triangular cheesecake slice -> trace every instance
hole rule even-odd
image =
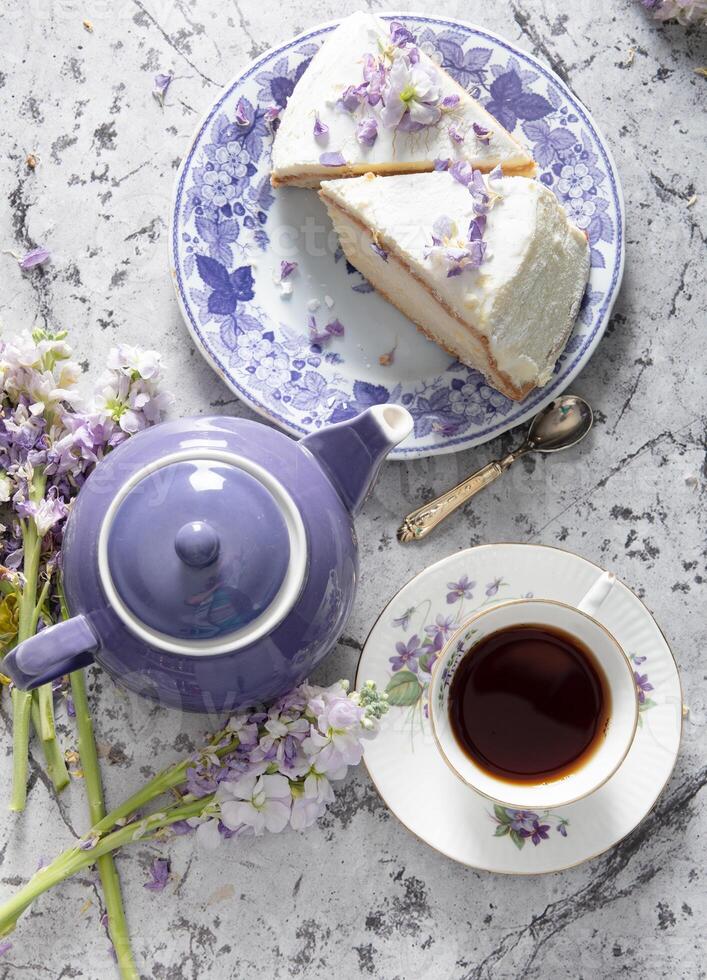
[[[554,195],[543,183],[522,177],[502,177],[499,171],[485,177],[465,164],[455,164],[450,171],[385,177],[372,175],[323,183],[319,195],[325,202],[347,258],[381,294],[408,316],[426,335],[464,363],[482,372],[490,385],[517,402],[550,379],[555,364],[568,339],[583,296],[589,273],[588,239],[570,221]]]
[[[343,20],[326,40],[300,78],[281,117],[273,145],[271,182],[275,185],[318,186],[322,180],[374,172],[380,175],[431,171],[443,161],[465,160],[486,173],[500,164],[506,174],[534,175],[535,164],[527,149],[514,139],[496,120],[421,49],[401,22],[384,22],[372,14],[358,12]]]

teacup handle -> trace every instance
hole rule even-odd
[[[616,581],[616,575],[612,572],[604,572],[595,582],[576,606],[579,610],[591,616],[595,616],[611,591]]]

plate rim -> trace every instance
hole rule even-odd
[[[411,828],[389,804],[369,768],[365,751],[362,758],[368,776],[387,809],[408,833],[437,853],[461,866],[481,873],[528,878],[544,876],[572,870],[601,856],[619,845],[637,829],[651,812],[664,792],[675,770],[684,734],[684,694],[679,665],[668,639],[646,603],[621,579],[617,577],[616,584],[622,586],[632,597],[636,599],[663,639],[674,665],[680,696],[680,727],[673,757],[667,776],[652,801],[630,830],[605,847],[577,861],[546,870],[511,870],[481,867],[460,858],[433,844]],[[571,550],[532,542],[512,542],[507,541],[480,544],[454,552],[425,567],[400,586],[381,610],[370,628],[362,645],[354,673],[354,689],[358,689],[361,682],[360,671],[366,648],[376,627],[402,591],[428,573],[438,568],[457,556],[490,548],[519,547],[556,552],[584,562],[601,573],[607,570],[590,559]]]
[[[597,312],[598,320],[588,340],[584,356],[574,362],[554,380],[552,391],[542,395],[543,389],[536,389],[537,395],[531,394],[520,414],[506,424],[502,420],[473,434],[453,436],[436,446],[408,447],[396,446],[387,458],[397,461],[444,455],[478,447],[525,423],[564,391],[588,364],[606,330],[621,287],[625,266],[625,204],[619,172],[609,145],[585,104],[559,76],[536,56],[497,34],[462,18],[433,16],[411,11],[387,11],[375,14],[385,20],[398,18],[414,20],[418,23],[462,28],[482,37],[486,37],[515,56],[520,55],[534,64],[542,74],[563,90],[583,111],[586,123],[606,157],[614,184],[618,218],[616,231],[618,260],[614,267],[603,309]],[[190,139],[176,174],[171,195],[168,247],[170,275],[182,318],[202,357],[233,394],[255,413],[295,438],[302,438],[310,433],[289,420],[280,416],[250,392],[233,381],[208,348],[185,302],[177,269],[179,206],[183,182],[197,145],[210,121],[237,84],[250,75],[262,64],[297,44],[335,27],[345,18],[335,18],[314,25],[287,40],[274,45],[250,61],[221,88],[216,98],[200,117]]]

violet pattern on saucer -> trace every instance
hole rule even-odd
[[[463,783],[448,767],[437,748],[427,710],[431,672],[442,648],[471,614],[499,602],[521,598],[548,598],[576,605],[601,573],[601,569],[579,557],[555,548],[509,544],[483,546],[461,551],[428,568],[400,590],[385,609],[367,639],[357,673],[357,684],[370,679],[386,689],[392,706],[382,723],[380,737],[365,748],[364,760],[373,781],[389,807],[413,833],[443,853],[473,867],[505,873],[533,873],[561,870],[598,855],[631,831],[650,810],[670,775],[678,750],[682,721],[682,699],[676,666],[665,639],[642,602],[619,581],[602,607],[601,622],[612,632],[631,658],[639,701],[640,721],[633,744],[621,768],[596,792],[557,811],[509,809],[491,801]],[[459,637],[461,657],[474,626]]]
[[[478,444],[523,421],[558,393],[585,364],[604,330],[621,279],[623,208],[619,183],[608,150],[583,106],[547,68],[520,49],[479,29],[446,19],[409,15],[404,20],[425,50],[512,132],[528,143],[539,165],[539,179],[555,192],[576,224],[586,232],[591,248],[591,277],[577,323],[550,383],[518,405],[488,386],[478,373],[458,363],[419,335],[405,318],[379,297],[333,245],[321,255],[300,234],[310,212],[328,229],[325,212],[313,192],[296,189],[272,190],[268,182],[275,110],[282,109],[303,71],[334,24],[318,28],[260,57],[218,97],[199,129],[180,170],[172,218],[171,253],[178,296],[187,324],[203,352],[228,385],[255,409],[297,435],[355,415],[371,405],[392,401],[404,404],[415,418],[414,432],[393,456],[420,456]],[[279,271],[281,260],[296,261],[291,294],[282,292]],[[297,247],[286,255],[282,250],[283,229],[297,231]]]

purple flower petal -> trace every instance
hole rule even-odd
[[[472,125],[474,133],[479,141],[488,146],[492,135],[492,131],[483,127],[475,122]]]
[[[456,161],[449,169],[450,175],[461,184],[468,187],[471,181],[472,181],[473,171],[470,165],[467,161]]]
[[[8,940],[2,940],[0,943],[0,956],[4,956],[12,947],[12,942]]]
[[[345,331],[343,324],[336,318],[326,325],[325,329],[328,334],[332,336],[343,336]]]
[[[370,147],[374,145],[378,135],[377,121],[371,117],[367,117],[359,122],[356,135],[359,143]]]
[[[448,133],[450,137],[455,143],[460,144],[464,142],[464,135],[460,131],[455,125],[450,125],[448,128]]]
[[[378,244],[378,243],[374,241],[369,244],[371,248],[383,261],[387,262],[389,253]]]
[[[392,44],[397,47],[403,47],[408,44],[415,44],[415,37],[400,21],[392,21],[390,24],[390,39]]]
[[[334,151],[332,152],[326,152],[320,155],[319,161],[323,166],[332,167],[346,166],[346,161],[343,155],[340,151]]]
[[[161,858],[156,858],[153,862],[150,871],[151,879],[142,886],[148,890],[156,892],[164,890],[169,880],[170,866],[169,860]]]
[[[329,127],[321,121],[318,115],[316,114],[313,129],[313,135],[316,141],[324,144],[328,141],[329,135]]]
[[[433,164],[434,170],[439,172],[448,170],[452,161],[448,158],[445,159],[441,158],[434,158]]]
[[[282,260],[280,266],[280,280],[284,281],[297,269],[298,265],[297,261]]]
[[[455,94],[450,95],[446,96],[442,99],[441,105],[447,109],[456,107],[460,101],[460,96]]]
[[[21,270],[28,270],[46,263],[51,257],[48,249],[42,246],[40,246],[31,250],[18,260]]]
[[[173,75],[170,73],[158,73],[154,78],[153,96],[161,106],[163,106],[167,91],[173,79]]]

